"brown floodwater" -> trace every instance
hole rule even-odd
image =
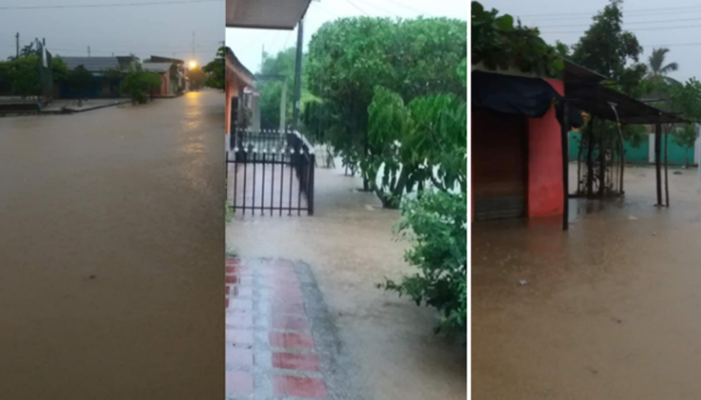
[[[437,321],[432,309],[418,307],[407,298],[399,298],[393,293],[385,293],[374,286],[385,277],[397,278],[415,271],[402,260],[407,243],[396,240],[391,229],[400,216],[397,211],[383,210],[374,194],[356,191],[363,185],[358,178],[344,176],[343,171],[317,168],[315,182],[315,216],[244,216],[227,224],[227,251],[235,251],[240,257],[279,257],[306,262],[310,265],[326,302],[338,328],[343,351],[349,354],[360,373],[360,379],[372,399],[385,400],[464,399],[466,392],[466,363],[465,350],[458,341],[435,336],[432,330]],[[346,393],[348,399],[360,399],[353,393]]]
[[[0,399],[223,399],[224,336],[222,267],[224,262],[224,153],[221,145],[224,126],[224,97],[220,92],[204,91],[136,107],[109,108],[75,115],[0,118]]]
[[[655,207],[654,170],[650,168],[628,168],[626,175],[626,199],[604,203],[571,200],[571,229],[563,234],[558,219],[531,222],[475,223],[472,228],[472,370],[473,399],[561,399],[566,400],[617,399],[701,399],[701,381],[697,378],[701,365],[701,291],[698,286],[701,281],[701,197],[695,171],[681,170],[682,175],[670,174],[670,209]]]

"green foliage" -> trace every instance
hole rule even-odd
[[[695,124],[685,124],[679,129],[673,133],[672,138],[674,143],[681,147],[685,149],[685,158],[686,166],[689,166],[689,151],[694,147],[697,137]]]
[[[68,86],[73,90],[78,93],[83,93],[93,87],[95,83],[95,79],[92,73],[87,70],[81,65],[69,72],[67,80]]]
[[[296,52],[296,48],[292,47],[284,50],[278,53],[274,56],[265,53],[263,59],[261,70],[261,74],[270,76],[272,78],[261,80],[257,87],[260,93],[259,103],[262,125],[268,128],[273,128],[277,129],[280,125],[280,104],[282,96],[283,86],[286,86],[285,117],[287,122],[292,120],[294,79]],[[303,75],[303,82],[307,80]]]
[[[505,14],[499,16],[497,10],[486,11],[480,3],[473,0],[471,10],[472,65],[481,63],[487,68],[493,70],[515,68],[525,72],[533,73],[544,76],[554,76],[564,68],[564,63],[557,52],[541,38],[538,29],[530,28],[520,25],[514,26],[514,20],[511,15]]]
[[[466,190],[466,145],[467,105],[465,101],[451,94],[439,94],[415,98],[407,106],[398,94],[382,87],[378,86],[369,109],[369,144],[372,150],[361,163],[361,167],[367,172],[372,187],[382,202],[384,207],[391,208],[398,207],[404,194],[415,189],[423,190],[425,183],[430,182],[436,188],[442,191]],[[459,66],[458,73],[462,70]]]
[[[622,0],[610,0],[609,4],[600,12],[594,16],[592,25],[572,48],[572,58],[574,62],[608,77],[621,86],[621,91],[631,95],[638,96],[642,93],[633,93],[647,73],[646,65],[638,63],[639,58],[643,50],[636,37],[633,33],[623,30],[622,23],[623,19]]]
[[[124,71],[120,69],[115,68],[106,70],[103,74],[104,78],[108,80],[110,88],[111,95],[121,96],[121,91],[120,84],[121,80],[125,75]]]
[[[555,51],[557,52],[559,56],[566,58],[570,58],[571,56],[571,50],[569,46],[565,44],[558,40],[557,39],[555,46]]]
[[[405,253],[405,260],[420,271],[410,276],[404,276],[399,283],[389,279],[377,286],[408,296],[418,304],[434,307],[441,313],[441,321],[436,328],[436,332],[453,333],[463,331],[466,327],[467,301],[466,294],[467,250],[467,197],[464,193],[454,194],[443,192],[423,192],[414,200],[406,202],[402,209],[402,218],[397,227],[397,232],[403,236],[413,238],[414,247]]]
[[[40,62],[39,57],[35,55],[23,56],[9,61],[7,69],[7,75],[11,84],[13,94],[21,96],[38,96],[41,90],[41,83],[39,74]]]
[[[140,66],[135,69],[128,72],[122,81],[121,86],[121,90],[126,93],[130,94],[134,103],[144,104],[148,99],[147,94],[159,88],[162,83],[160,75],[154,72],[144,71]]]
[[[53,81],[56,83],[63,83],[67,82],[68,78],[70,72],[64,60],[61,57],[57,56],[52,58],[52,63],[51,68]]]
[[[466,56],[466,22],[442,18],[393,21],[385,18],[344,18],[324,24],[311,39],[305,69],[308,90],[323,101],[326,121],[325,135],[342,158],[344,165],[354,166],[360,163],[361,167],[371,165],[365,158],[373,152],[382,153],[386,149],[373,149],[368,138],[368,109],[375,93],[375,87],[381,86],[398,94],[405,103],[417,97],[447,92],[463,99],[466,95],[460,77],[455,74],[456,68]],[[370,171],[361,170],[366,186],[371,180]]]
[[[666,75],[670,72],[678,70],[678,63],[674,62],[665,65],[665,61],[666,55],[670,50],[667,48],[658,48],[653,50],[649,58],[648,62],[648,66],[650,71],[648,76],[655,77],[662,75]]]
[[[215,59],[206,65],[202,70],[208,75],[204,85],[208,87],[223,90],[225,89],[225,60],[226,48],[223,46],[218,49]]]

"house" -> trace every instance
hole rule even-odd
[[[562,217],[564,230],[568,225],[569,174],[567,135],[571,127],[582,126],[582,110],[595,118],[633,124],[654,124],[656,128],[655,140],[659,145],[661,136],[661,124],[685,122],[681,118],[638,101],[602,84],[606,77],[567,61],[564,69],[558,78],[550,79],[517,71],[489,71],[480,66],[473,66],[471,96],[472,211],[473,220],[517,218]],[[590,170],[590,177],[600,173],[598,182],[613,182],[619,195],[624,195],[622,176],[612,176],[611,167]],[[657,204],[662,205],[660,164],[662,159],[656,151]],[[601,158],[595,162],[598,168],[612,159]],[[598,193],[604,194],[608,186],[601,186]],[[594,165],[591,152],[588,166]],[[615,149],[605,149],[614,155]],[[589,196],[594,193],[590,185]]]
[[[226,27],[233,28],[266,29],[293,30],[304,16],[312,0],[226,0]],[[227,47],[226,52],[226,133],[230,133],[234,122],[238,117],[239,97],[243,97],[245,86],[253,87],[253,76],[238,60],[231,49]],[[255,102],[258,99],[251,99]]]
[[[157,95],[160,97],[174,97],[186,90],[185,89],[185,80],[183,67],[184,63],[181,60],[180,63],[169,61],[155,61],[153,57],[149,60],[143,62],[142,66],[144,70],[157,73],[161,76],[162,83]]]
[[[231,49],[227,47],[225,64],[226,70],[226,83],[225,87],[226,105],[226,120],[225,125],[227,135],[231,132],[233,127],[239,119],[239,114],[240,102],[244,95],[245,88],[249,87],[253,87],[254,77],[252,73],[240,62]]]
[[[119,86],[121,78],[111,75],[111,72],[123,70],[118,57],[61,57],[66,64],[68,69],[72,70],[80,66],[91,72],[94,78],[94,86],[81,92],[77,92],[71,88],[68,84],[57,85],[54,89],[54,96],[62,98],[101,98],[120,97]]]

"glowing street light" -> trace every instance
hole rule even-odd
[[[196,61],[192,60],[193,61],[190,61],[189,65],[190,69],[195,69],[198,65]]]

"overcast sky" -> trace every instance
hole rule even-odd
[[[341,17],[364,16],[414,18],[420,15],[428,17],[439,16],[467,20],[469,0],[321,0],[312,2],[306,15],[304,29],[305,49],[312,35],[324,23]],[[296,46],[297,30],[290,31],[226,28],[226,42],[245,66],[252,71],[258,71],[260,66],[263,46],[266,52],[274,54],[287,47]]]
[[[196,57],[200,63],[205,63],[214,58],[217,48],[224,39],[224,22],[225,0],[194,0],[200,3],[181,3],[188,0],[0,0],[0,60],[15,54],[15,33],[20,32],[20,46],[27,45],[36,38],[46,38],[47,48],[53,55],[76,56],[87,56],[87,46],[91,47],[92,56],[126,55],[133,53],[143,59],[153,55],[179,58],[189,60],[192,55],[193,32],[195,31]],[[11,7],[98,5],[133,3],[165,3],[169,4],[112,7],[16,9]]]
[[[669,47],[666,62],[678,62],[680,69],[669,76],[682,81],[694,76],[701,77],[701,40],[695,37],[701,33],[701,4],[696,0],[667,0],[663,2],[650,0],[626,0],[623,5],[624,29],[634,32],[644,49],[642,61],[646,63],[654,47]],[[502,13],[508,13],[516,17],[520,16],[523,23],[528,26],[539,27],[543,38],[553,45],[557,39],[569,45],[576,43],[591,23],[592,16],[607,4],[608,0],[592,0],[587,2],[568,0],[486,0],[481,3],[487,8],[495,8]]]

